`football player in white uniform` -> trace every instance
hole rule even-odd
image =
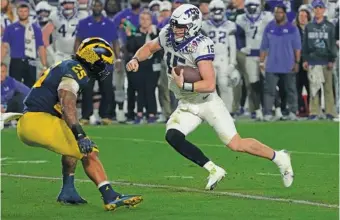
[[[168,66],[168,74],[170,88],[174,93],[179,101],[178,107],[171,116],[166,125],[166,140],[178,153],[200,166],[205,168],[209,173],[208,182],[205,188],[209,190],[214,189],[217,184],[226,174],[225,170],[215,164],[209,159],[204,154],[198,147],[186,140],[186,136],[200,125],[203,120],[207,121],[214,129],[223,143],[234,151],[243,152],[269,159],[278,165],[283,178],[284,186],[289,187],[293,181],[293,171],[289,154],[284,151],[275,151],[267,146],[252,138],[241,138],[237,132],[232,118],[220,97],[216,94],[215,87],[215,73],[213,65],[214,53],[214,45],[212,41],[201,33],[202,19],[202,14],[196,6],[189,4],[183,4],[174,11],[170,20],[170,24],[165,26],[161,31],[158,38],[148,42],[140,48],[126,66],[128,71],[137,71],[139,67],[139,62],[146,60],[155,52],[164,49],[164,58]],[[179,65],[183,65],[198,68],[203,80],[193,83],[184,82],[183,71],[178,77],[173,68]]]
[[[224,2],[221,0],[214,0],[209,3],[209,20],[203,21],[202,26],[202,31],[214,42],[215,56],[214,62],[213,62],[217,79],[217,82],[219,93],[229,112],[233,111],[232,110],[233,96],[233,90],[232,86],[237,86],[235,85],[240,79],[240,75],[235,68],[237,63],[236,58],[236,41],[235,37],[236,29],[236,25],[233,21],[228,21],[225,16],[225,12],[226,8]]]
[[[54,62],[58,62],[66,59],[70,59],[73,52],[76,31],[76,27],[79,21],[80,20],[88,16],[88,13],[84,11],[78,11],[78,6],[77,0],[59,0],[59,10],[51,13],[49,23],[45,25],[42,31],[44,43],[47,49],[50,54],[54,54]],[[54,44],[55,54],[53,50],[50,46],[49,40],[52,33],[54,33]]]
[[[246,56],[245,69],[249,77],[249,82],[253,92],[251,93],[254,104],[256,111],[256,120],[263,120],[263,116],[262,111],[260,106],[261,100],[262,87],[260,79],[259,57],[260,53],[260,49],[263,33],[265,28],[270,21],[274,18],[272,14],[268,12],[261,11],[261,0],[245,0],[245,14],[237,16],[236,23],[245,33],[246,39],[246,46],[243,48],[241,48],[241,52],[247,55]]]

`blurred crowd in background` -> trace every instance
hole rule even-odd
[[[181,0],[165,1],[154,0],[150,2],[135,0],[124,1],[116,0],[56,0],[45,1],[33,0],[21,1],[1,0],[1,112],[21,112],[23,108],[23,100],[38,77],[49,67],[55,63],[72,56],[82,40],[88,37],[101,37],[111,43],[113,48],[120,52],[121,65],[112,68],[112,76],[104,81],[93,81],[79,97],[79,116],[82,124],[110,124],[115,122],[136,124],[145,123],[165,123],[177,105],[176,99],[168,88],[167,69],[161,50],[141,64],[138,72],[126,72],[124,66],[144,43],[158,37],[159,30],[169,23],[171,12],[182,4],[189,3],[197,5],[203,14],[203,19],[214,24],[217,11],[222,10],[223,20],[228,20],[237,27],[234,45],[228,46],[237,48],[235,68],[238,72],[231,83],[227,83],[228,91],[217,82],[219,94],[226,90],[231,97],[225,103],[235,120],[242,118],[250,118],[258,121],[299,120],[303,118],[311,120],[328,119],[337,121],[339,112],[339,63],[338,59],[339,37],[339,2],[332,0],[325,1],[317,0],[257,0],[235,0],[223,1],[223,7],[208,0],[192,1]],[[301,57],[297,61],[295,56],[286,51],[285,39],[294,37],[293,50],[301,52]],[[288,56],[294,56],[290,68],[280,61],[291,58]],[[267,17],[258,24],[256,18]],[[284,28],[279,30],[276,24],[282,24]],[[217,37],[209,32],[208,36],[212,38]],[[279,31],[290,35],[275,34]],[[294,27],[300,32],[295,34]],[[224,67],[228,69],[228,62]]]

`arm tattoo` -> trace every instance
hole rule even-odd
[[[72,92],[61,89],[57,91],[59,92],[58,93],[59,99],[62,107],[63,117],[69,127],[78,123],[77,111],[76,107],[77,97]]]

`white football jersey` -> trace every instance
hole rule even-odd
[[[161,46],[164,50],[164,60],[167,65],[168,72],[169,86],[170,90],[173,91],[177,99],[182,99],[191,102],[200,102],[204,101],[208,94],[206,93],[189,92],[183,90],[178,87],[172,77],[171,72],[172,68],[181,65],[189,66],[194,68],[198,68],[196,63],[201,60],[214,59],[214,43],[207,37],[201,34],[200,34],[188,42],[180,44],[176,46],[174,42],[173,36],[169,33],[170,26],[166,25],[161,31],[158,38]]]
[[[271,12],[261,12],[261,13],[258,18],[254,21],[252,21],[248,18],[246,14],[244,14],[237,16],[236,23],[238,25],[245,31],[246,39],[246,44],[247,48],[249,48],[253,50],[259,50],[260,48],[264,30],[268,23],[274,19],[274,18]]]
[[[75,41],[76,31],[76,27],[78,23],[81,19],[83,19],[88,16],[87,12],[83,11],[81,11],[77,12],[74,16],[69,19],[67,19],[62,15],[60,11],[52,11],[50,17],[50,21],[54,26],[54,39],[55,47],[56,51],[59,51],[63,53],[69,54],[73,54],[73,49]]]
[[[215,45],[215,52],[216,56],[220,55],[224,55],[228,54],[228,49],[229,45],[228,36],[234,34],[236,31],[236,24],[233,22],[228,20],[222,21],[224,22],[220,24],[216,24],[214,21],[210,20],[204,20],[202,24],[202,29],[213,42]]]

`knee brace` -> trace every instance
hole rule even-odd
[[[185,140],[185,135],[183,133],[176,129],[169,129],[166,133],[165,139],[171,146],[177,150],[182,144]]]

